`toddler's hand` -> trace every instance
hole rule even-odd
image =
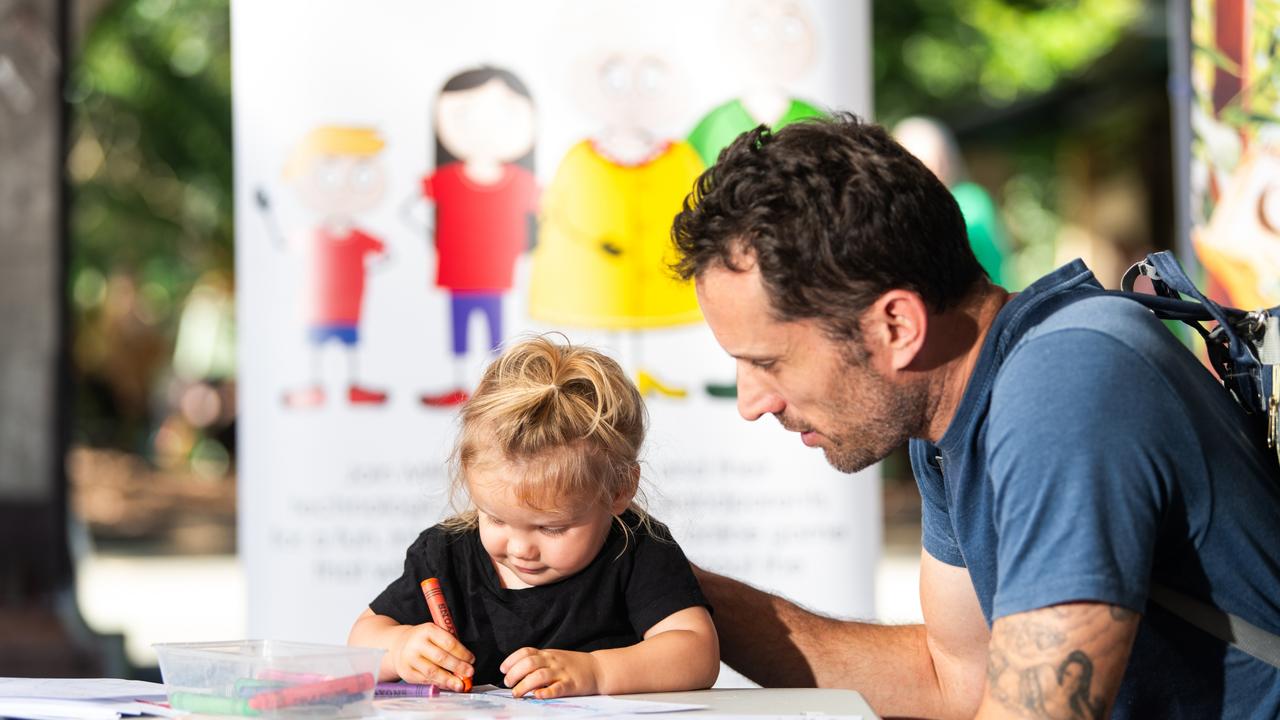
[[[558,650],[542,650],[525,646],[507,657],[499,667],[505,675],[504,682],[507,687],[511,687],[513,696],[517,698],[523,697],[530,692],[538,699],[598,694],[598,666],[595,658],[588,653]]]
[[[427,683],[458,692],[464,691],[464,683],[460,678],[474,676],[474,655],[451,634],[433,623],[428,622],[410,628],[401,634],[390,650],[394,661],[395,670],[402,679],[411,683]]]

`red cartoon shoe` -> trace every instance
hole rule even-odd
[[[318,385],[285,392],[282,399],[285,406],[291,408],[308,408],[322,406],[325,400],[325,392],[322,386]]]
[[[420,401],[424,406],[431,407],[452,407],[460,405],[466,402],[469,396],[467,392],[461,389],[457,389],[441,394],[425,394],[420,397]]]
[[[387,401],[388,394],[386,392],[367,389],[356,385],[350,385],[348,391],[348,399],[350,403],[355,404],[381,405]]]

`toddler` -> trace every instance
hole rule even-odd
[[[352,626],[349,644],[387,648],[378,679],[426,683],[462,691],[462,678],[511,688],[514,696],[550,697],[688,690],[710,687],[719,670],[718,641],[707,603],[680,548],[661,524],[648,516],[637,501],[640,472],[638,457],[646,429],[646,412],[639,393],[616,362],[596,351],[537,337],[513,346],[487,368],[473,396],[461,409],[461,429],[449,462],[456,515],[423,532],[407,551],[404,574],[378,595]],[[419,583],[428,577],[439,577],[458,632],[457,639],[432,622]]]

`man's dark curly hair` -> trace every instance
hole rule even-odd
[[[858,317],[879,295],[894,288],[917,292],[932,311],[939,312],[955,306],[985,274],[969,246],[963,217],[950,192],[929,169],[893,140],[883,128],[844,112],[830,118],[801,121],[773,133],[763,125],[738,137],[700,177],[675,220],[672,232],[680,257],[673,270],[684,279],[695,278],[716,263],[740,272],[739,252],[745,251],[758,265],[775,317],[784,321],[817,317],[833,338],[860,341]]]

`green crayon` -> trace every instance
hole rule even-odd
[[[169,695],[171,707],[176,710],[183,710],[200,714],[254,716],[259,715],[259,711],[250,706],[247,699],[239,698],[231,698],[212,695],[193,693],[176,692]]]

